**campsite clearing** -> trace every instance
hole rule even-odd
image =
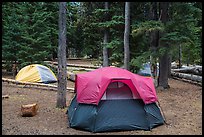
[[[64,135],[91,135],[95,134],[108,135],[121,135],[137,135],[141,134],[146,135],[178,135],[176,134],[185,135],[202,135],[202,87],[195,85],[176,80],[170,79],[169,82],[171,88],[167,90],[163,91],[157,90],[157,94],[163,111],[166,119],[169,125],[163,125],[153,129],[152,131],[145,131],[141,130],[131,131],[111,132],[99,133],[93,133],[85,131],[78,130],[68,127],[66,114],[67,108],[61,109],[56,108],[56,104],[57,92],[55,91],[43,90],[28,88],[19,87],[14,84],[2,83],[2,95],[9,95],[9,98],[2,100],[2,135],[29,135],[33,134],[38,135],[40,134],[45,135]],[[36,116],[32,117],[21,117],[20,112],[20,107],[24,104],[32,103],[34,102],[38,103],[39,109]],[[67,103],[69,104],[71,100],[75,93],[67,93]],[[68,80],[68,86],[73,88],[74,83]]]

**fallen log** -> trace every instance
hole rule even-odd
[[[90,68],[76,67],[67,67],[67,70],[70,71],[87,71],[85,72],[91,71],[96,69]],[[49,64],[48,64],[50,67],[56,70],[57,70],[57,65]]]
[[[172,71],[177,72],[184,73],[188,73],[196,75],[202,76],[202,67],[184,67],[186,68],[175,69],[171,69]]]
[[[195,75],[182,73],[171,71],[171,75],[174,77],[182,78],[185,79],[193,81],[200,82],[201,84],[202,80],[202,76]]]
[[[67,64],[67,66],[74,67],[88,68],[97,69],[101,67],[101,66],[88,65],[76,64]],[[55,65],[57,66],[58,64],[58,62],[45,61],[45,62],[50,64]]]
[[[96,69],[87,68],[77,67],[67,67],[67,70],[70,71],[87,71],[85,72],[91,71]]]
[[[38,107],[37,103],[35,103],[33,104],[21,105],[21,116],[26,117],[31,117],[36,115],[37,113]]]
[[[178,80],[190,83],[190,84],[194,84],[200,86],[202,86],[202,83],[197,82],[185,79],[176,77],[172,77],[172,79]]]
[[[74,67],[88,68],[97,69],[101,67],[102,66],[97,66],[89,65],[75,64],[67,64],[67,66]]]
[[[17,81],[12,79],[2,78],[2,82],[6,82],[11,83],[18,85],[24,85],[24,87],[28,85],[31,86],[44,87],[44,89],[49,88],[50,89],[57,90],[57,85],[47,84],[39,83],[25,82]],[[74,88],[71,88],[67,87],[67,90],[71,92],[74,92]]]
[[[70,71],[83,71],[87,72],[89,71],[96,70],[92,68],[88,68],[76,67],[67,67],[67,70]],[[50,67],[56,70],[57,70],[58,66],[57,65],[49,64],[48,64]]]
[[[67,68],[68,72],[67,70],[67,75],[68,79],[74,82],[75,80],[75,73],[73,73],[73,71],[80,71],[78,72],[83,71],[90,71],[95,69],[93,69],[79,68],[71,67],[73,68]],[[49,64],[50,66],[57,69],[57,66],[53,65],[54,64]],[[72,72],[70,72],[71,70]]]

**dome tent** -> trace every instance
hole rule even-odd
[[[33,82],[46,83],[50,83],[57,82],[57,79],[55,75],[48,67],[38,64],[31,64],[33,65],[29,65],[22,68],[18,73],[15,78],[15,80],[25,82]]]
[[[159,108],[156,103],[157,101],[156,91],[151,77],[146,77],[135,74],[123,69],[115,67],[103,67],[89,72],[81,73],[76,75],[75,88],[76,94],[71,103],[67,111],[68,117],[68,122],[70,127],[80,129],[87,130],[93,132],[100,132],[120,130],[150,130],[155,127],[163,124],[164,120]]]

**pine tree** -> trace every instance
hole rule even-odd
[[[125,24],[124,39],[124,68],[128,70],[129,70],[129,64],[130,56],[129,43],[130,27],[130,2],[125,2]]]
[[[164,51],[162,55],[159,59],[159,71],[158,86],[164,88],[164,89],[169,88],[168,81],[168,74],[170,73],[168,73],[170,65],[169,67],[169,65],[170,59],[169,61],[169,56],[168,52],[169,48],[169,44],[166,43],[162,41],[160,41],[159,46],[160,46],[164,47]],[[161,9],[160,10],[161,21],[165,24],[168,22],[169,18],[168,14],[169,12],[168,13],[169,3],[167,2],[161,2],[160,5]],[[161,34],[161,31],[159,35],[162,37],[162,35],[164,35],[163,31]]]
[[[104,30],[104,35],[103,50],[103,66],[105,67],[109,66],[108,55],[108,48],[106,46],[108,42],[109,34],[109,30],[110,29],[106,28]],[[105,10],[106,10],[110,9],[109,8],[109,3],[107,2],[105,2]],[[108,16],[109,16],[107,12],[108,11],[106,11],[105,18],[106,22],[108,20]]]
[[[59,5],[59,38],[58,55],[58,87],[57,102],[56,106],[60,108],[62,108],[66,107],[66,96],[67,90],[66,92],[67,86],[67,71],[66,67],[67,63],[66,56],[66,32],[67,34],[66,25],[66,9],[67,7],[66,2],[60,2]]]

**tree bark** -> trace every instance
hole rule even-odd
[[[169,68],[170,67],[169,63],[170,59],[169,59],[170,57],[168,53],[169,45],[167,43],[160,41],[159,44],[160,47],[164,47],[165,48],[165,52],[164,53],[159,59],[160,60],[159,63],[159,71],[158,86],[163,88],[165,89],[169,88],[168,82]],[[160,14],[161,20],[165,25],[169,18],[168,15],[168,11],[169,3],[167,2],[160,2]],[[160,37],[161,37],[165,34],[161,33],[160,32]]]
[[[125,2],[125,24],[124,39],[124,68],[128,70],[129,70],[130,53],[129,48],[129,42],[130,26],[130,2]]]
[[[168,78],[171,78],[171,66],[172,58],[171,54],[168,54]]]
[[[104,32],[104,36],[103,49],[103,67],[105,67],[109,66],[108,55],[108,50],[106,46],[108,42],[109,32],[108,28],[105,28]],[[105,9],[108,10],[109,8],[109,3],[107,2],[105,2]],[[108,17],[107,19],[108,13],[106,13],[106,16],[105,17],[107,22]]]
[[[182,66],[182,52],[181,45],[179,45],[179,68],[183,67]]]
[[[155,55],[157,48],[159,44],[159,31],[155,30],[153,31],[151,31],[150,34],[150,48],[153,54],[154,55]],[[157,7],[157,2],[152,2],[150,6],[149,19],[152,20],[156,20],[154,21],[158,20],[158,15],[157,11],[158,5]],[[153,73],[153,77],[156,81],[157,77],[157,58],[155,56],[151,56],[151,64],[153,71],[152,69]]]
[[[12,72],[14,80],[17,74],[17,65],[16,60],[12,67]]]
[[[164,88],[164,89],[169,88],[168,81],[168,73],[169,75],[168,70],[168,65],[169,67],[168,58],[168,53],[166,50],[163,56],[162,54],[162,57],[160,57],[159,66],[159,71],[158,86],[160,86]]]
[[[58,87],[57,102],[56,107],[61,108],[67,107],[66,106],[66,92],[67,84],[67,73],[66,66],[67,62],[66,57],[66,23],[66,2],[60,2],[59,5],[59,38],[58,55]]]

